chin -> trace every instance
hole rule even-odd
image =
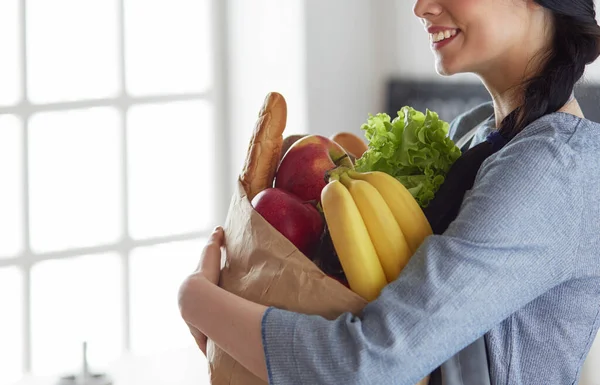
[[[437,74],[441,76],[447,77],[450,76],[451,76],[455,73],[449,72],[446,68],[438,66],[437,65],[436,70]]]
[[[437,73],[442,76],[451,76],[460,73],[465,72],[463,68],[447,58],[438,58],[435,65]]]

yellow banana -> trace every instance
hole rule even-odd
[[[321,203],[332,241],[351,290],[369,301],[376,299],[387,282],[386,277],[360,212],[349,191],[339,180],[333,179],[323,188],[321,195]]]
[[[394,215],[377,189],[367,181],[356,179],[352,179],[346,174],[340,174],[340,180],[349,191],[354,201],[367,228],[368,232],[386,276],[388,283],[396,279],[409,260],[412,255],[412,251],[408,245],[400,227],[395,219]]]
[[[400,227],[413,254],[427,236],[432,234],[432,229],[427,219],[418,203],[402,183],[392,176],[384,172],[377,171],[365,172],[358,172],[354,170],[348,170],[347,173],[351,178],[366,181],[376,188],[381,195],[392,212],[397,222]]]

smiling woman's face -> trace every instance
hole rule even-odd
[[[419,17],[430,36],[430,44],[436,60],[436,67],[439,74],[448,75],[464,72],[483,73],[503,65],[510,55],[525,54],[528,50],[522,46],[528,43],[531,31],[536,30],[531,28],[532,0],[416,0],[414,6],[414,14]]]

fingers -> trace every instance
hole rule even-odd
[[[203,353],[206,357],[207,338],[205,335],[200,332],[194,327],[189,324],[188,325],[189,329],[196,342],[196,343],[199,348]]]
[[[207,243],[204,248],[198,265],[195,272],[186,278],[180,287],[178,297],[180,312],[196,342],[200,350],[206,355],[207,337],[192,325],[192,321],[195,315],[202,310],[198,308],[196,300],[201,293],[198,284],[206,281],[205,279],[214,284],[218,284],[220,272],[221,258],[221,249],[224,239],[224,232],[223,228],[219,226],[210,235]]]
[[[203,271],[203,265],[208,261],[209,261],[215,258],[208,258],[216,254],[220,255],[221,250],[220,249],[223,245],[224,236],[224,232],[223,227],[219,226],[214,229],[202,251],[201,257],[198,265],[196,271]],[[220,257],[219,262],[220,264]]]
[[[213,231],[211,234],[210,239],[218,239],[222,240],[224,233],[224,231],[222,227],[221,226],[217,226]]]
[[[213,231],[209,237],[207,246],[205,247],[221,247],[223,242],[224,236],[224,231],[222,227],[221,226],[217,226]]]
[[[202,341],[197,340],[197,344],[200,350],[201,350],[205,357],[207,356],[207,339],[205,336]]]
[[[198,347],[206,357],[207,353],[207,338],[206,336],[202,334],[202,335],[194,337],[197,345]]]

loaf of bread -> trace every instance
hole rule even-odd
[[[275,175],[281,155],[283,140],[283,133],[286,125],[287,117],[287,105],[283,96],[275,91],[267,95],[256,122],[247,151],[246,159],[240,176],[240,180],[247,194],[248,199],[252,200],[258,193],[267,188],[272,187]]]

